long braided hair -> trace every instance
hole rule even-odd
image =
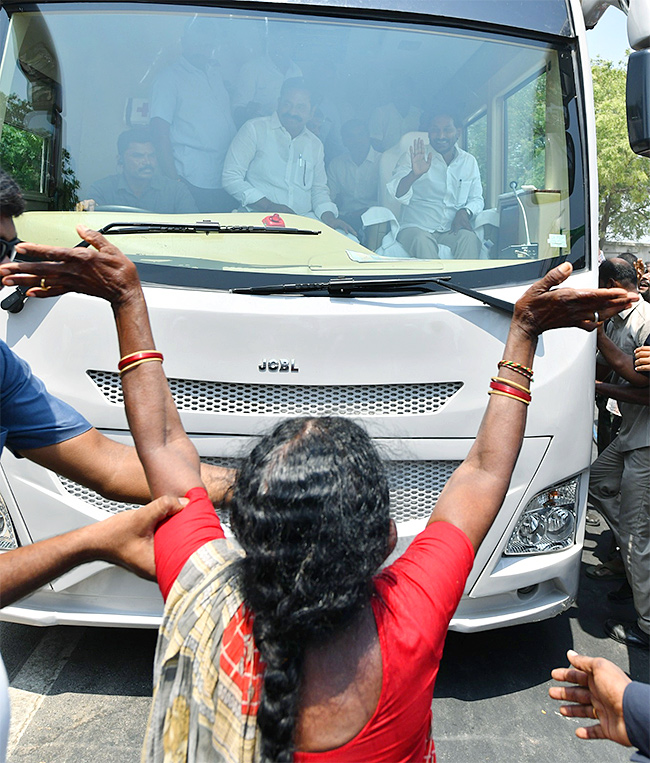
[[[255,615],[253,636],[266,666],[262,694],[257,719],[262,741],[262,761],[280,763],[293,760],[295,727],[305,646],[322,641],[346,625],[371,599],[373,576],[387,552],[390,519],[387,481],[383,466],[367,433],[347,418],[296,418],[282,423],[256,446],[243,464],[233,491],[230,512],[232,529],[247,555],[240,563],[241,582],[245,599]]]

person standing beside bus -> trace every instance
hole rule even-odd
[[[416,139],[409,152],[399,162],[387,187],[390,194],[402,205],[401,226],[397,239],[412,257],[424,259],[439,259],[439,245],[448,246],[454,259],[478,259],[481,249],[481,242],[473,229],[472,220],[485,208],[478,164],[473,156],[456,145],[461,133],[455,118],[445,112],[432,117],[429,128],[430,146],[426,147],[422,139]]]
[[[618,400],[622,421],[618,434],[592,465],[589,486],[589,501],[606,519],[620,548],[626,577],[632,589],[634,604],[638,616],[637,623],[606,620],[605,631],[612,639],[630,646],[646,648],[650,645],[650,411],[647,392],[648,380],[633,370],[634,352],[650,337],[650,305],[641,299],[631,307],[612,317],[605,330],[598,333],[597,380],[603,379],[611,371],[615,372],[615,383],[599,386],[608,396]],[[637,293],[637,275],[634,267],[623,259],[615,258],[601,263],[599,270],[600,288],[622,288]],[[628,373],[639,379],[635,386],[641,387],[645,405],[639,399],[639,391],[629,391],[623,383]],[[608,579],[604,574],[591,574],[596,579]],[[628,368],[625,374],[621,364],[626,364]]]

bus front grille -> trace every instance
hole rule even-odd
[[[442,460],[428,461],[405,460],[401,461],[385,461],[390,491],[391,515],[397,524],[412,520],[424,520],[429,516],[442,489],[455,469],[460,465],[461,461]],[[111,513],[115,513],[135,507],[133,505],[109,500],[89,489],[63,477],[59,477],[63,487],[70,494],[101,510]],[[237,468],[238,460],[225,458],[202,458],[204,462],[228,467]],[[221,518],[227,523],[228,518],[220,513]]]
[[[314,416],[333,415],[355,417],[366,417],[412,415],[428,415],[438,411],[464,384],[458,381],[436,383],[357,385],[288,385],[217,382],[170,378],[168,382],[177,408],[181,411],[228,415],[271,416]],[[88,374],[110,404],[124,405],[119,373],[88,369]]]

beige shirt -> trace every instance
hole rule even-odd
[[[634,306],[617,314],[610,319],[606,327],[606,334],[625,354],[632,355],[637,347],[643,345],[650,334],[650,304],[640,299]],[[620,444],[623,450],[631,450],[650,446],[650,407],[646,405],[639,405],[618,401],[622,421],[618,436]],[[602,354],[598,353],[597,362],[606,365],[607,363]],[[625,380],[615,375],[614,384],[626,384]]]
[[[380,154],[371,147],[366,158],[360,165],[356,164],[348,152],[340,155],[331,160],[327,173],[331,196],[337,205],[341,215],[363,211],[378,204],[379,166]]]

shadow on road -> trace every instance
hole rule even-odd
[[[569,616],[577,619],[581,630],[599,639],[604,639],[612,643],[606,636],[603,629],[605,621],[610,618],[622,621],[636,621],[636,613],[631,599],[621,602],[611,602],[606,595],[622,586],[620,581],[605,582],[592,579],[586,576],[585,572],[588,565],[606,561],[610,549],[612,534],[602,518],[598,527],[587,527],[587,534],[585,538],[585,550],[581,567],[580,586],[576,606],[569,611]],[[629,663],[629,674],[632,679],[641,681],[646,683],[650,682],[650,651],[637,648],[620,646],[627,650]]]
[[[473,701],[514,693],[548,682],[551,669],[566,662],[566,651],[574,645],[568,616],[564,614],[551,620],[473,634],[465,634],[454,632],[448,634],[435,691],[435,697],[451,697],[462,700]]]
[[[629,673],[632,679],[648,683],[650,679],[650,652],[635,648],[627,648],[606,637],[603,626],[606,619],[635,620],[635,613],[631,600],[616,604],[607,599],[607,593],[618,588],[621,582],[603,582],[590,579],[585,574],[586,566],[606,560],[611,540],[611,533],[602,520],[598,528],[588,528],[581,568],[579,593],[575,605],[558,617],[537,623],[471,634],[452,632],[448,634],[434,697],[474,701],[511,694],[548,683],[552,668],[567,664],[566,651],[570,649],[608,658],[625,668],[625,654],[629,664]]]

